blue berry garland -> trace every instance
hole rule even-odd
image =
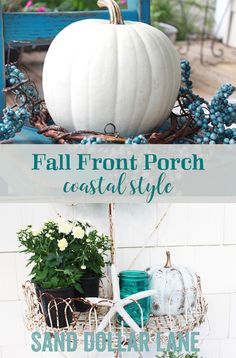
[[[85,136],[80,142],[80,144],[104,144],[108,143],[107,141],[100,137],[89,136]]]
[[[142,135],[141,134],[133,138],[131,138],[129,137],[125,142],[125,144],[148,144],[148,140]]]
[[[230,84],[223,84],[218,90],[212,99],[210,103],[193,92],[193,85],[190,79],[191,69],[190,63],[186,60],[182,60],[180,65],[182,83],[179,92],[178,101],[180,110],[178,114],[172,114],[170,118],[175,120],[174,130],[170,128],[168,141],[166,141],[165,133],[159,130],[146,137],[142,134],[122,140],[124,144],[136,144],[159,143],[163,137],[165,143],[191,144],[236,144],[236,130],[233,126],[236,122],[236,105],[229,102],[228,98],[235,92],[236,88]],[[36,88],[23,72],[18,69],[13,63],[6,65],[6,84],[7,88],[4,92],[11,92],[15,95],[16,103],[13,107],[8,106],[3,111],[2,121],[0,121],[0,141],[7,140],[14,137],[16,133],[20,132],[24,124],[28,121],[41,116],[42,112],[41,100],[39,98]],[[81,137],[80,135],[79,143],[84,144],[108,144],[113,142],[104,135],[97,134]],[[62,129],[63,133],[61,137],[69,138],[70,133]],[[61,130],[56,126],[49,126],[46,130]],[[190,130],[182,130],[186,128]],[[40,133],[44,133],[43,129]]]
[[[7,140],[14,137],[16,133],[20,132],[25,123],[30,119],[32,113],[31,102],[31,98],[37,99],[37,93],[33,86],[29,84],[26,77],[24,73],[17,68],[14,64],[7,64],[5,68],[6,76],[6,87],[12,89],[12,92],[16,95],[17,104],[12,107],[8,106],[3,109],[3,113],[2,120],[0,123],[0,141]]]
[[[104,138],[91,136],[86,136],[81,140],[80,144],[107,144],[111,142],[106,141]],[[139,135],[133,138],[131,138],[129,137],[125,142],[125,144],[148,144],[148,140],[142,135]]]
[[[199,127],[199,132],[192,137],[194,143],[199,144],[236,144],[236,128],[225,128],[236,124],[236,104],[229,103],[228,98],[235,92],[236,88],[230,84],[223,84],[217,91],[210,103],[193,93],[192,88],[192,83],[190,80],[191,66],[187,60],[181,60],[182,86],[179,93],[184,108],[192,114],[195,125]]]

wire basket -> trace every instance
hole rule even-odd
[[[70,298],[66,299],[60,298],[50,298],[47,309],[48,315],[45,314],[45,308],[42,303],[42,300],[36,292],[33,284],[28,280],[23,286],[26,303],[26,328],[31,331],[49,332],[53,334],[56,332],[76,332],[79,340],[83,340],[83,335],[85,331],[97,333],[97,329],[103,318],[110,308],[106,307],[100,307],[100,303],[105,304],[112,304],[112,300],[100,298],[94,303],[94,299],[76,298]],[[185,334],[200,326],[205,320],[208,306],[202,296],[200,286],[197,290],[196,306],[190,310],[186,310],[186,314],[174,316],[173,315],[157,316],[150,315],[149,321],[147,325],[142,327],[142,330],[149,333],[150,342],[155,342],[158,331],[163,336],[171,331],[172,332]],[[123,324],[119,324],[114,317],[109,323],[104,332],[113,332],[115,336],[120,332],[124,338],[124,343],[128,338],[131,330]],[[64,320],[67,324],[63,327],[56,326],[52,324],[52,319],[51,315],[53,310],[58,314],[60,305],[64,305],[64,311],[65,315]],[[88,311],[84,312],[75,312],[73,305],[75,301],[80,301],[88,305]],[[68,319],[68,311],[71,316],[71,323]],[[137,303],[140,309],[140,315],[142,310],[141,305]]]

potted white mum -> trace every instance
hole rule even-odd
[[[99,280],[102,275],[102,270],[106,263],[106,256],[112,246],[110,240],[105,234],[98,234],[98,231],[89,224],[78,220],[73,221],[60,218],[57,220],[52,220],[45,222],[41,228],[36,230],[30,225],[21,230],[17,233],[20,243],[23,248],[22,252],[29,253],[28,264],[32,264],[31,277],[36,289],[37,294],[40,300],[47,325],[55,327],[63,327],[72,322],[72,314],[70,309],[66,309],[66,303],[61,303],[56,307],[50,306],[50,316],[49,318],[48,304],[55,298],[62,298],[70,302],[70,298],[98,296]],[[84,310],[88,307],[75,300],[77,310]]]

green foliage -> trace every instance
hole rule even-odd
[[[155,356],[158,358],[200,358],[197,353],[193,353],[181,354],[173,352],[168,352],[170,353],[165,353],[161,356]]]
[[[22,1],[20,0],[2,0],[2,6],[4,11],[22,11]]]
[[[2,0],[4,11],[36,11],[40,7],[44,7],[46,11],[82,11],[97,10],[98,8],[97,4],[97,0],[49,0],[33,1],[33,5],[28,8],[25,7],[27,0]],[[123,8],[123,2],[121,2]]]
[[[23,248],[22,252],[29,254],[28,265],[32,265],[31,275],[33,282],[44,288],[53,288],[73,286],[80,290],[79,282],[82,277],[95,274],[101,277],[104,266],[110,263],[105,260],[108,253],[111,248],[111,241],[106,235],[100,234],[90,224],[77,221],[73,221],[62,219],[57,221],[49,221],[44,224],[42,228],[36,230],[30,225],[21,230],[17,233],[20,243]]]
[[[159,22],[167,23],[172,25],[178,28],[178,40],[182,40],[186,38],[186,36],[189,32],[193,32],[194,28],[191,22],[190,26],[185,20],[180,8],[179,3],[179,1],[175,0],[160,0],[156,1],[152,1],[151,6],[151,16],[152,24],[157,27]]]
[[[177,27],[178,31],[178,40],[185,40],[189,33],[198,33],[201,31],[206,5],[203,0],[185,0],[187,1],[179,0],[152,0],[151,5],[151,17],[153,26],[158,27],[158,23],[161,22],[167,23]],[[211,4],[212,0],[211,0],[209,10],[210,15],[207,22],[207,30],[210,31],[212,24],[211,14],[213,7]]]
[[[46,0],[47,5],[52,9],[56,9],[59,11],[81,11],[98,10],[97,1],[98,0]],[[120,2],[118,1],[117,1],[118,3]]]

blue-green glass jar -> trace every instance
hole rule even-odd
[[[149,277],[148,273],[144,271],[134,270],[126,270],[119,273],[120,297],[121,298],[125,298],[131,295],[139,292],[144,291],[149,289]],[[148,322],[150,313],[150,297],[138,300],[139,306],[135,301],[125,306],[125,310],[141,328],[142,322],[142,318],[141,311],[139,305],[141,306],[143,313],[143,322],[144,326]],[[121,323],[122,319],[118,314],[118,322]],[[125,321],[123,325],[126,325]]]

